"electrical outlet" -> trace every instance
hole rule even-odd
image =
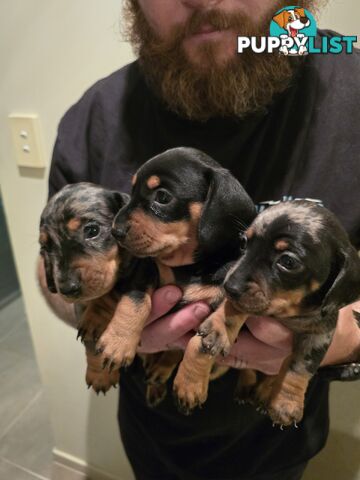
[[[12,135],[12,141],[16,160],[18,167],[44,168],[46,166],[39,119],[36,114],[12,114],[8,116]]]

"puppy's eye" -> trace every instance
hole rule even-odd
[[[97,237],[100,231],[100,227],[97,225],[95,224],[85,225],[83,232],[84,230],[84,235],[86,239],[89,239]]]
[[[287,272],[296,272],[301,270],[302,268],[302,264],[295,256],[287,254],[282,254],[277,260],[277,266],[278,266],[280,270]]]
[[[241,253],[244,253],[247,247],[247,236],[243,233],[241,233],[239,237],[239,246]]]
[[[158,189],[155,193],[154,197],[154,201],[162,205],[169,204],[173,197],[172,196],[167,190],[163,189]]]

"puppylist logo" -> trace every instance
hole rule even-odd
[[[240,54],[249,49],[256,53],[272,53],[277,52],[283,55],[296,56],[301,56],[309,54],[339,54],[345,51],[348,54],[353,53],[354,43],[358,41],[356,36],[347,36],[319,37],[316,42],[317,26],[314,16],[306,9],[295,6],[291,6],[279,10],[273,17],[270,26],[270,36],[254,37],[238,36],[238,44],[237,49]]]

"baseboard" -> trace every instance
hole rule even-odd
[[[53,463],[52,480],[120,480],[118,476],[114,476],[106,472],[92,466],[80,459],[60,450],[53,448]]]

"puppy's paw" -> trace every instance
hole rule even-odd
[[[237,404],[241,405],[248,404],[254,404],[253,387],[248,385],[238,385],[234,393],[234,400]]]
[[[209,318],[203,322],[200,326],[198,330],[198,335],[202,336],[202,344],[201,348],[203,353],[209,354],[213,356],[221,355],[226,356],[229,352],[231,347],[226,330],[225,326],[219,322],[214,322]]]
[[[285,426],[296,425],[302,420],[304,404],[296,399],[290,399],[284,396],[281,393],[275,397],[277,398],[272,399],[268,408],[268,412],[274,424]]]
[[[201,407],[205,402],[207,398],[208,390],[208,381],[200,379],[190,382],[184,378],[181,374],[178,374],[174,380],[173,389],[174,398],[178,408],[180,412],[186,415],[190,415],[196,407]]]
[[[116,387],[119,382],[119,371],[115,370],[110,373],[104,370],[100,371],[94,370],[88,367],[86,374],[86,381],[88,388],[92,388],[98,395],[101,391],[105,395],[108,390],[112,387],[116,388]]]
[[[160,364],[156,364],[158,365],[155,365],[151,368],[147,368],[145,371],[145,380],[148,385],[161,385],[166,383],[169,379],[171,375],[172,371],[168,368],[167,367]]]
[[[156,385],[152,384],[148,384],[146,390],[146,401],[148,406],[152,408],[153,408],[159,405],[165,398],[167,394],[167,385],[165,384],[160,384]]]
[[[108,320],[103,318],[90,306],[84,311],[81,317],[79,324],[77,335],[77,339],[81,338],[80,339],[83,344],[86,341],[92,341],[96,342],[100,337],[105,330],[109,322]]]
[[[258,383],[257,372],[251,369],[243,369],[239,370],[238,377],[238,381],[235,389],[234,398],[235,402],[240,405],[247,404],[254,404],[255,391]]]
[[[116,332],[109,327],[100,337],[96,345],[96,355],[100,355],[102,360],[102,366],[111,372],[114,368],[128,367],[133,362],[139,341],[138,336],[128,337],[119,337]]]

